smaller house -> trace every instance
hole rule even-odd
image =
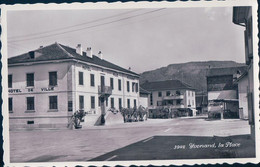
[[[233,82],[242,74],[247,71],[247,66],[243,65],[245,66],[234,67],[220,68],[215,68],[209,69],[207,76],[207,81],[208,103],[208,113],[210,118],[239,118],[239,113],[238,92],[238,85]]]
[[[154,109],[158,108],[167,107],[171,109],[175,113],[177,113],[177,116],[192,116],[196,115],[196,104],[195,93],[195,89],[193,88],[189,85],[179,80],[166,80],[164,81],[146,82],[141,85],[142,88],[150,92],[151,92],[148,98],[148,103],[149,109]]]

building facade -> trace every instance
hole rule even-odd
[[[88,113],[82,125],[95,125],[101,114],[101,109],[100,98],[103,93],[109,93],[109,97],[106,97],[105,102],[106,109],[111,108],[119,109],[120,107],[129,108],[139,105],[139,75],[133,72],[120,67],[105,60],[101,52],[97,56],[93,55],[90,47],[84,53],[80,44],[76,49],[71,48],[57,43],[34,50],[19,56],[13,57],[8,59],[9,114],[10,128],[29,127],[66,127],[71,116],[77,110],[82,109]]]
[[[246,71],[247,67],[248,66],[242,66],[240,67],[216,68],[209,69],[208,73],[207,74],[207,83],[208,103],[208,107],[209,117],[212,117],[219,116],[222,118],[239,118],[239,113],[238,92],[238,86],[234,82],[240,75]]]
[[[189,109],[191,110],[195,110],[196,106],[195,91],[191,86],[178,80],[165,80],[167,81],[146,82],[140,86],[151,93],[148,97],[148,105],[150,109],[151,109],[162,106],[168,106],[176,110],[185,112]]]
[[[255,118],[254,101],[254,97],[259,96],[259,90],[257,94],[255,94],[254,87],[255,86],[254,81],[255,81],[254,77],[257,76],[257,80],[259,83],[259,71],[254,71],[254,65],[255,67],[258,63],[259,62],[254,62],[254,57],[259,55],[254,55],[253,48],[253,40],[254,36],[253,35],[253,31],[255,31],[252,26],[256,23],[253,24],[252,13],[252,7],[248,6],[239,7],[233,7],[233,23],[243,27],[245,28],[244,33],[245,56],[245,61],[248,66],[247,73],[248,71],[248,88],[247,92],[248,106],[248,116],[249,122],[251,129],[251,134],[253,139],[255,136]],[[257,47],[257,43],[255,46]]]
[[[247,97],[248,85],[248,76],[246,71],[245,73],[240,76],[235,82],[238,86],[238,92],[239,108],[239,118],[242,119],[248,119],[248,101]]]

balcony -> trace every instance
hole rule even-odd
[[[171,100],[180,99],[184,99],[184,95],[173,95],[169,96],[165,96],[164,95],[163,100]]]
[[[99,95],[108,96],[112,94],[112,88],[109,86],[98,86],[98,93]]]

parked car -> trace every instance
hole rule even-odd
[[[220,119],[221,117],[222,108],[221,106],[222,104],[218,102],[210,102],[208,105],[208,118],[216,119]]]

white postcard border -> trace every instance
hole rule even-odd
[[[230,164],[237,163],[245,164],[246,163],[256,163],[260,162],[260,151],[259,108],[259,93],[254,93],[255,120],[256,150],[256,158],[241,158],[219,159],[200,159],[166,160],[133,161],[109,161],[93,162],[95,161],[87,162],[60,162],[38,163],[10,163],[10,154],[9,133],[9,127],[8,112],[6,112],[8,107],[7,102],[8,93],[7,78],[7,34],[6,17],[7,11],[16,10],[69,10],[76,9],[74,10],[83,9],[106,9],[149,8],[153,8],[176,7],[180,8],[195,7],[213,7],[248,6],[252,6],[253,24],[253,41],[254,55],[259,55],[258,54],[258,44],[259,40],[257,36],[258,32],[257,17],[257,12],[258,8],[256,0],[230,0],[226,1],[210,1],[172,2],[129,2],[123,3],[119,2],[111,3],[104,2],[92,3],[83,3],[61,4],[52,3],[48,4],[28,4],[24,5],[20,4],[12,5],[1,5],[2,14],[1,17],[2,34],[1,35],[2,47],[1,51],[2,55],[2,92],[3,102],[2,106],[3,124],[3,137],[4,141],[3,145],[4,153],[4,162],[6,166],[73,166],[80,165],[84,166],[93,165],[99,166],[104,165],[114,166],[115,165],[122,165],[126,166],[133,165],[172,165],[170,164],[177,165],[212,164],[226,163]],[[258,74],[259,68],[258,63],[254,63],[254,88],[255,92],[258,92],[259,84]],[[259,62],[259,56],[254,56],[254,62]]]

